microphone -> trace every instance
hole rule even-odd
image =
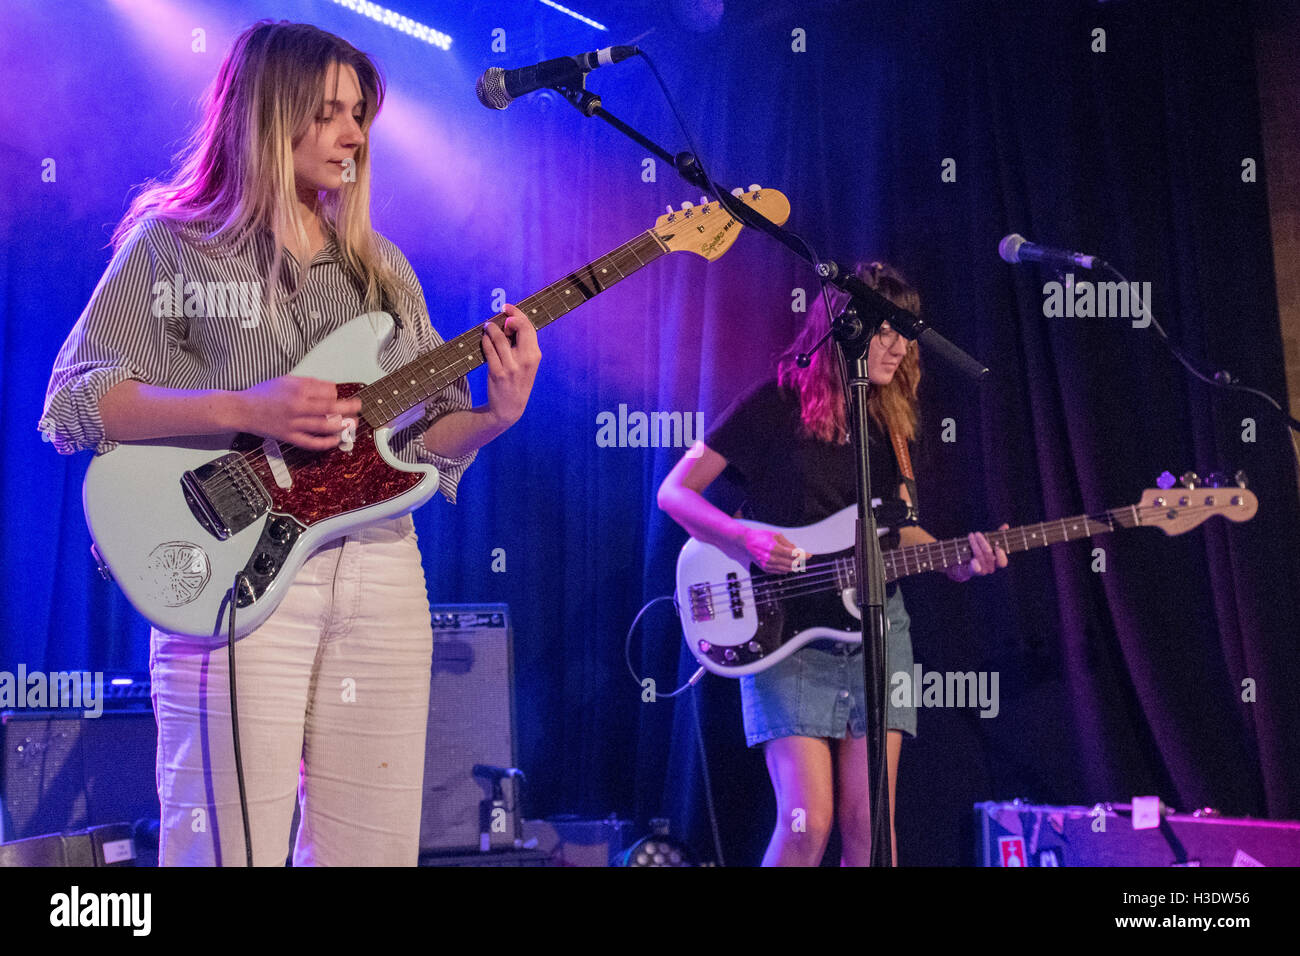
[[[508,70],[497,67],[488,68],[477,80],[475,89],[478,99],[485,107],[501,110],[506,108],[513,99],[543,88],[580,82],[585,74],[605,65],[618,62],[640,53],[639,48],[632,46],[613,46],[576,56],[554,58],[526,67]]]
[[[1038,262],[1058,267],[1091,269],[1102,268],[1105,264],[1099,257],[1050,248],[1029,242],[1021,235],[1013,233],[1004,237],[999,243],[998,250],[1000,257],[1006,262],[1012,264],[1031,262]]]

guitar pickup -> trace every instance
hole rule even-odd
[[[711,585],[707,583],[690,585],[688,593],[691,618],[694,622],[711,621],[715,618],[712,601]]]
[[[727,576],[728,581],[727,588],[731,612],[734,619],[740,619],[744,617],[744,602],[741,593],[741,586],[736,572],[729,572]]]

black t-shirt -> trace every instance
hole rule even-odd
[[[728,460],[724,477],[741,487],[745,492],[744,517],[784,527],[799,527],[819,521],[856,502],[854,452],[851,444],[829,444],[807,434],[802,428],[798,395],[773,379],[746,392],[725,411],[703,438],[707,446]],[[869,428],[872,496],[885,502],[897,502],[901,476],[892,446],[872,420]],[[882,549],[898,547],[897,529],[881,539]]]

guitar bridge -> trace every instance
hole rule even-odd
[[[247,527],[270,510],[271,500],[254,471],[240,452],[233,452],[183,474],[181,479],[182,493],[194,516],[206,530],[222,542]]]
[[[690,585],[688,592],[691,620],[697,622],[714,620],[714,614],[711,591],[711,585],[707,583]]]

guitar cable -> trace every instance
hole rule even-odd
[[[691,696],[694,728],[705,792],[705,798],[717,862],[719,866],[725,866],[720,837],[705,745],[699,711],[698,693]],[[644,614],[656,604],[662,601],[671,601],[677,609],[676,594],[654,597],[640,609],[629,628],[625,642],[625,662],[634,682],[643,687],[642,679],[637,675],[632,663],[630,651],[633,633]],[[697,684],[706,673],[706,668],[700,666],[686,683],[667,694],[654,694],[652,701],[661,697],[675,697]]]
[[[627,633],[625,643],[625,662],[629,672],[638,685],[644,687],[643,679],[638,676],[633,666],[630,653],[632,636],[640,620],[649,609],[661,601],[673,601],[675,609],[677,607],[675,595],[664,595],[652,599],[642,607],[635,617]],[[663,693],[653,692],[655,700],[660,697],[674,698],[699,682],[706,672],[704,667],[700,666],[688,681],[669,693]]]
[[[230,606],[228,636],[228,664],[232,737],[235,766],[239,794],[246,855],[246,867],[253,868],[253,855],[251,845],[251,831],[241,754],[237,708],[235,649],[235,631],[236,597],[240,592],[240,584],[247,584],[245,573],[241,570],[236,575],[230,593]]]

